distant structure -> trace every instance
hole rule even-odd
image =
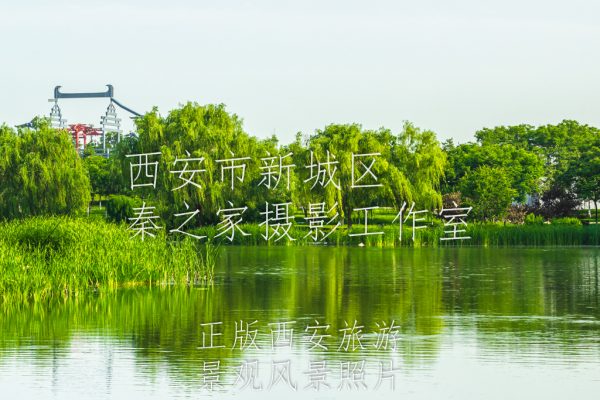
[[[82,152],[87,144],[92,143],[99,146],[101,145],[103,155],[108,156],[110,147],[107,142],[110,134],[114,135],[115,140],[119,142],[125,137],[121,129],[121,120],[117,114],[115,105],[126,111],[136,117],[142,116],[141,115],[117,101],[114,97],[114,90],[113,86],[109,84],[106,91],[102,92],[79,92],[65,93],[60,91],[61,86],[56,86],[54,90],[54,96],[49,101],[54,103],[50,111],[50,119],[52,127],[59,129],[66,129],[71,133],[75,147]],[[105,113],[100,119],[101,129],[94,128],[93,125],[81,124],[72,124],[67,126],[67,121],[63,116],[62,111],[59,105],[59,99],[85,99],[88,98],[108,98],[110,101]],[[31,123],[20,125],[23,126],[31,126]],[[135,135],[130,132],[127,136]]]
[[[71,135],[76,149],[81,152],[84,150],[88,143],[93,143],[98,144],[97,138],[103,136],[103,131],[86,124],[73,124],[68,126],[68,130]]]

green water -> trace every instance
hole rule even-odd
[[[46,304],[4,306],[0,315],[0,388],[4,398],[216,398],[375,398],[456,399],[563,398],[576,391],[586,397],[595,397],[600,391],[600,249],[479,249],[389,249],[294,247],[227,247],[222,252],[214,287],[124,289],[112,294],[97,294]],[[253,387],[241,389],[244,366],[255,365],[258,372]],[[318,338],[306,326],[320,326],[321,346],[314,345]],[[323,384],[317,393],[315,384],[319,364]],[[210,323],[214,323],[211,349],[210,340]],[[280,372],[291,381],[274,378]],[[252,321],[246,336],[242,328]],[[346,373],[354,368],[353,382]]]

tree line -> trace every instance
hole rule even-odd
[[[217,211],[229,203],[249,207],[244,220],[259,221],[264,204],[291,202],[301,211],[314,202],[338,203],[340,215],[348,225],[352,223],[352,210],[359,207],[376,206],[398,209],[405,203],[415,203],[420,209],[437,210],[451,206],[473,207],[472,215],[476,220],[522,222],[527,214],[535,214],[547,219],[570,216],[582,201],[591,201],[595,206],[600,199],[600,132],[597,128],[570,121],[536,127],[528,125],[488,128],[476,132],[474,142],[455,144],[452,139],[440,144],[434,132],[420,129],[407,122],[398,133],[385,128],[370,130],[358,124],[331,124],[309,135],[298,133],[292,143],[280,143],[275,136],[260,139],[245,132],[238,116],[227,111],[224,105],[202,105],[188,103],[162,117],[156,108],[136,120],[137,136],[112,141],[109,158],[98,155],[92,145],[79,155],[66,131],[53,130],[46,119],[36,119],[33,128],[0,127],[0,215],[5,219],[47,214],[55,215],[85,213],[92,198],[103,198],[110,208],[113,219],[125,219],[142,200],[152,204],[167,223],[174,223],[174,214],[181,212],[184,204],[198,212],[197,225],[218,223]],[[131,154],[160,152],[155,188],[131,188],[130,176]],[[261,158],[287,156],[287,162],[294,165],[288,182],[267,190],[260,182],[264,177]],[[353,154],[377,154],[376,161],[369,165],[362,164],[362,172],[367,166],[379,185],[370,187],[353,187]],[[204,172],[193,177],[199,185],[188,185],[172,191],[181,183],[172,166],[183,157],[202,159]],[[310,185],[314,159],[325,160],[328,155],[335,158],[335,178],[338,185]],[[220,160],[232,157],[250,157],[246,164],[245,177],[232,188],[229,181],[222,179]]]

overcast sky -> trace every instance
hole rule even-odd
[[[472,140],[474,132],[482,127],[523,123],[538,125],[572,119],[600,127],[600,2],[592,0],[413,1],[191,1],[181,0],[159,1],[0,1],[0,121],[15,125],[48,113],[54,86],[63,85],[63,91],[103,91],[108,83],[115,85],[115,98],[140,113],[157,106],[163,115],[183,102],[226,103],[227,109],[243,118],[246,131],[261,138],[275,134],[284,142],[290,142],[298,130],[308,134],[330,123],[358,122],[367,128],[387,127],[398,131],[406,119],[436,132],[441,140],[452,137],[459,142]],[[98,123],[108,104],[105,100],[64,100],[59,103],[68,122]]]

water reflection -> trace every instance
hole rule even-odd
[[[573,382],[600,388],[598,379],[589,378],[600,371],[600,330],[599,279],[600,251],[596,249],[483,249],[477,248],[409,249],[228,247],[223,254],[216,284],[209,288],[151,288],[125,289],[112,294],[96,294],[49,304],[3,306],[0,322],[0,386],[21,394],[24,384],[32,395],[65,395],[90,391],[91,398],[144,392],[149,397],[187,397],[203,392],[205,362],[219,361],[223,384],[231,386],[241,365],[248,360],[260,361],[262,385],[267,387],[272,360],[286,359],[295,364],[292,371],[300,387],[305,387],[310,360],[326,360],[334,395],[343,363],[367,362],[369,385],[374,387],[381,362],[400,368],[395,387],[410,397],[432,395],[447,383],[460,381],[452,371],[457,368],[479,374],[489,365],[491,374],[506,372],[516,383],[523,377],[514,374],[522,364],[525,377],[532,373],[527,366],[546,371],[548,388],[554,384],[552,371],[564,378],[566,368],[571,368]],[[272,322],[294,321],[292,349],[272,350]],[[258,350],[232,348],[242,322],[256,322]],[[328,325],[325,351],[321,348],[308,351],[306,326],[317,324]],[[358,335],[364,348],[346,352],[339,349],[347,324],[355,324],[362,327]],[[376,348],[379,328],[394,321],[397,326],[396,349]],[[210,337],[209,327],[201,325],[217,321],[213,345],[221,348],[203,349]],[[456,393],[467,399],[474,388],[464,393],[457,386]]]

